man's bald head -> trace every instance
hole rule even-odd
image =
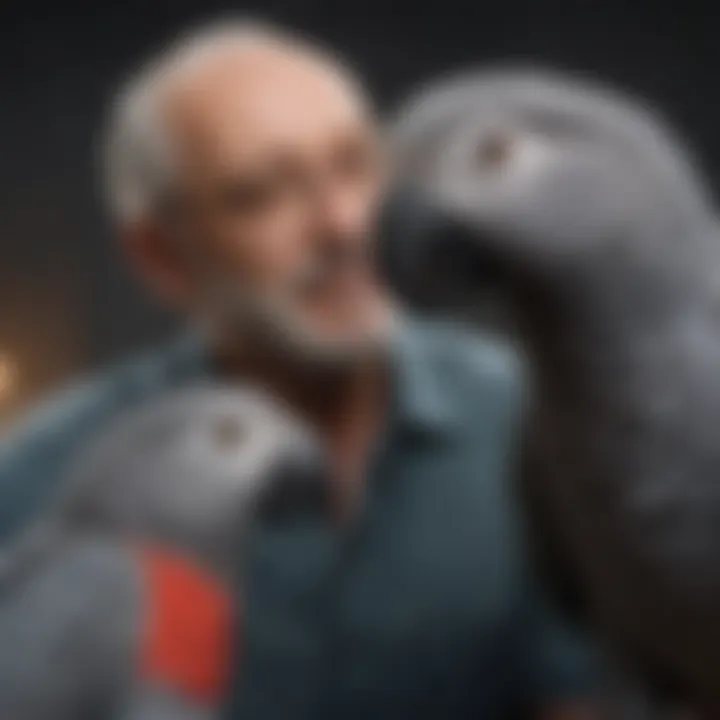
[[[376,122],[358,82],[337,58],[302,39],[268,27],[240,23],[212,28],[185,38],[143,68],[118,97],[110,124],[108,158],[110,201],[132,259],[157,294],[211,326],[226,342],[229,335],[252,336],[255,345],[281,342],[285,348],[325,360],[360,356],[385,333],[386,305],[375,280],[369,257],[383,184],[383,165]]]
[[[345,95],[349,104],[365,105],[366,99],[357,78],[336,55],[309,42],[299,36],[264,23],[237,20],[217,24],[192,32],[173,43],[143,65],[120,89],[112,106],[106,136],[105,159],[110,209],[118,221],[124,222],[152,210],[156,202],[163,199],[177,165],[182,164],[177,155],[182,149],[182,139],[176,137],[188,123],[198,125],[203,112],[211,108],[219,114],[225,109],[211,98],[213,93],[226,96],[228,104],[242,97],[251,108],[263,98],[262,87],[267,89],[264,95],[269,104],[273,90],[281,85],[283,94],[293,91],[304,94],[303,105],[322,101],[321,90]],[[283,108],[276,101],[277,107],[264,109],[282,112]]]

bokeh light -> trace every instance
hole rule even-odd
[[[16,388],[18,374],[16,364],[9,355],[0,353],[0,402],[4,401],[12,396]]]

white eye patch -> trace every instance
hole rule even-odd
[[[521,183],[525,185],[539,179],[556,160],[558,156],[558,148],[548,141],[538,136],[524,133],[513,137],[512,148],[506,161],[500,169],[502,183]]]
[[[502,199],[510,199],[528,191],[547,177],[552,166],[558,162],[560,153],[556,145],[543,137],[522,130],[500,129],[478,136],[477,128],[470,127],[464,132],[458,133],[455,138],[450,138],[439,160],[436,178],[436,189],[448,200],[460,205],[494,203]]]

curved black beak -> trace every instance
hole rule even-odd
[[[477,301],[478,296],[501,279],[501,270],[487,254],[476,233],[418,193],[407,189],[400,189],[389,201],[384,211],[378,250],[378,262],[381,275],[400,299],[412,308],[427,311],[449,311],[465,309]]]

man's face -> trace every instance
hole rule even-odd
[[[241,332],[241,340],[281,338],[289,349],[328,359],[355,356],[379,345],[388,324],[388,304],[376,278],[370,256],[382,182],[380,150],[373,120],[359,97],[340,76],[313,60],[266,49],[220,59],[212,66],[190,74],[167,98],[166,115],[175,145],[179,196],[176,235],[182,235],[186,250],[187,296],[184,300],[203,312],[225,332]]]

